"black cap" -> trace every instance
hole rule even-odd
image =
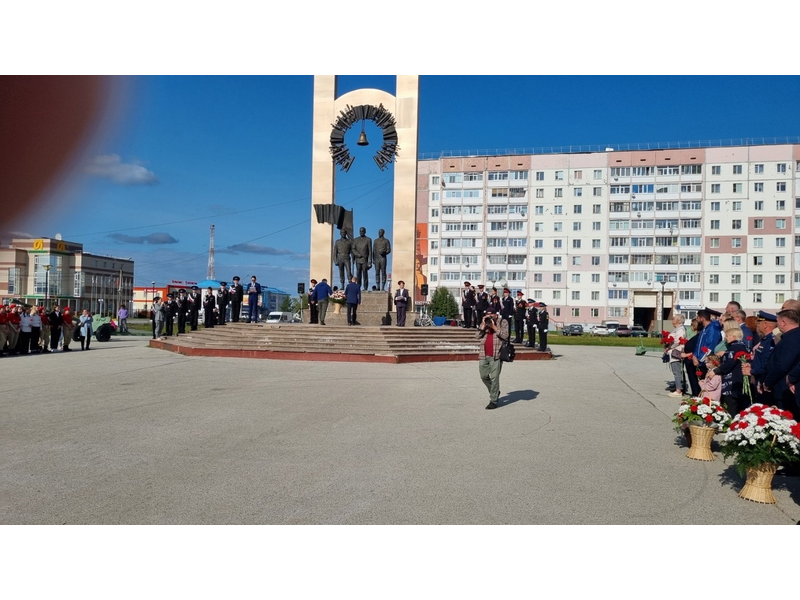
[[[541,307],[547,308],[545,307],[547,307],[546,303],[542,302],[540,302],[539,305]]]
[[[179,290],[179,294],[185,294],[186,292],[186,290],[182,288],[180,289]]]
[[[221,286],[226,286],[227,284],[228,283],[223,281],[221,282],[220,283]]]
[[[174,294],[172,293],[168,293],[167,296],[167,298],[174,299]]]
[[[716,316],[718,317],[722,315],[722,312],[712,309],[710,309],[706,307],[706,309],[710,315]]]
[[[194,285],[190,287],[192,288],[191,289],[196,291],[196,290],[200,289],[195,285]]]
[[[234,281],[240,281],[240,277],[239,276],[235,276],[231,279]]]
[[[536,300],[529,298],[527,300],[527,303],[532,304],[534,304]]]

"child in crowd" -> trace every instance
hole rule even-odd
[[[719,358],[713,354],[709,354],[705,361],[708,371],[706,376],[701,383],[701,392],[700,397],[707,397],[713,400],[720,401],[721,397],[722,377],[714,371],[720,364]]]

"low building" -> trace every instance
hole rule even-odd
[[[84,251],[82,244],[53,238],[32,238],[28,239],[13,239],[10,246],[0,247],[0,297],[5,304],[17,299],[32,305],[43,305],[49,307],[53,305],[68,306],[76,311],[87,309],[96,314],[115,315],[121,304],[131,309],[133,301],[134,260],[93,254]]]

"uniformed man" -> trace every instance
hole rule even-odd
[[[489,305],[489,295],[485,290],[485,284],[478,284],[478,289],[476,293],[475,304],[475,327],[478,328],[483,321],[483,318]]]
[[[231,322],[239,322],[243,298],[244,291],[243,287],[240,283],[240,276],[234,276],[232,280],[232,285],[230,289],[231,317]]]
[[[310,285],[307,293],[308,297],[308,301],[310,312],[310,324],[318,324],[318,309],[317,302],[312,299],[313,292],[317,284],[317,280],[312,278],[310,281]]]
[[[762,385],[766,375],[768,359],[775,346],[773,332],[778,323],[776,315],[759,310],[756,315],[757,321],[757,331],[760,339],[753,350],[753,358],[750,364],[743,365],[743,375],[747,377],[747,369],[755,381],[756,397],[753,401],[768,405],[774,404],[772,393],[765,390]]]
[[[187,317],[187,313],[189,309],[189,304],[185,289],[179,289],[178,294],[178,298],[176,299],[178,327],[178,334],[185,334],[185,329]]]
[[[473,309],[476,303],[475,294],[469,281],[465,281],[461,293],[461,301],[463,316],[464,328],[471,328],[473,325],[472,316]]]
[[[220,282],[220,288],[217,292],[216,304],[218,309],[217,324],[220,325],[224,325],[226,321],[226,313],[230,298],[230,293],[226,286],[228,282]]]
[[[515,324],[515,335],[513,343],[522,344],[524,335],[524,326],[527,308],[527,303],[523,296],[523,292],[519,289],[516,293],[515,311],[514,316]]]
[[[514,301],[511,296],[510,290],[508,288],[504,288],[500,302],[501,307],[500,311],[500,315],[502,319],[506,320],[510,333],[512,325],[511,323],[514,313]]]
[[[539,335],[540,339],[539,351],[544,352],[547,350],[547,334],[549,327],[549,315],[546,304],[542,302],[543,303],[539,303],[538,322]]]
[[[173,336],[174,326],[174,321],[178,313],[178,306],[175,300],[174,293],[171,292],[167,294],[167,300],[165,308],[165,337]]]
[[[535,301],[530,298],[527,301],[526,321],[528,336],[528,340],[525,345],[527,347],[535,348],[536,332],[538,325],[538,310]]]
[[[191,292],[188,297],[190,331],[196,331],[198,327],[199,312],[202,305],[202,299],[199,293],[199,288],[195,285],[191,287]]]

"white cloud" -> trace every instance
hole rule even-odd
[[[85,172],[92,176],[106,179],[118,184],[125,185],[153,185],[158,183],[158,179],[154,173],[143,166],[134,162],[128,163],[123,163],[120,156],[115,154],[97,156],[91,159],[85,168]]]

